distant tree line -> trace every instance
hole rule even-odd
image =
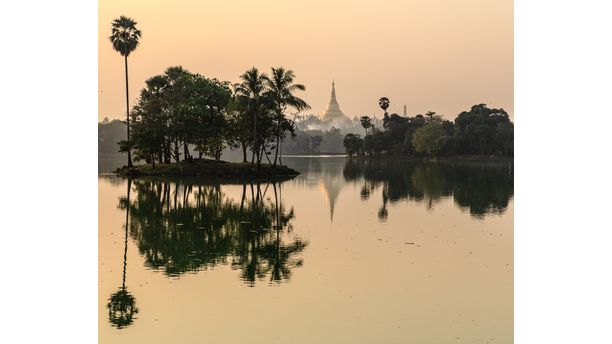
[[[99,156],[105,154],[110,154],[119,155],[117,151],[117,143],[121,141],[126,139],[126,127],[125,122],[118,120],[114,120],[110,121],[105,117],[105,121],[98,123],[98,152]]]
[[[398,156],[418,156],[435,157],[457,155],[478,155],[513,156],[513,125],[506,111],[502,109],[489,108],[484,104],[475,105],[468,111],[461,112],[454,121],[445,120],[434,112],[428,112],[424,115],[419,114],[413,117],[394,114],[389,115],[386,111],[389,105],[389,100],[385,96],[379,100],[379,105],[384,110],[383,128],[379,128],[374,125],[371,116],[361,116],[361,124],[365,130],[365,138],[357,134],[347,134],[344,138],[344,146],[348,155],[380,156],[384,154]]]
[[[120,151],[133,151],[135,160],[142,160],[149,164],[191,161],[195,155],[199,158],[208,157],[219,160],[225,148],[241,148],[244,162],[250,161],[252,165],[259,167],[263,159],[275,166],[281,161],[280,148],[287,135],[295,133],[295,123],[286,116],[287,108],[293,108],[299,111],[310,108],[306,102],[294,95],[295,91],[306,89],[303,85],[294,83],[294,73],[281,67],[272,69],[270,77],[260,72],[254,67],[240,76],[242,82],[235,85],[189,72],[181,67],[169,67],[164,74],[149,78],[130,114],[130,138],[120,142]]]

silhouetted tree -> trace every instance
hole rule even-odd
[[[264,103],[261,98],[262,98],[265,91],[265,84],[267,77],[265,73],[260,73],[257,68],[253,67],[245,72],[240,77],[242,81],[236,88],[236,93],[240,96],[246,98],[248,106],[248,110],[251,114],[253,121],[253,133],[252,156],[251,165],[253,166],[255,162],[255,158],[257,154],[258,166],[261,160],[264,146],[265,137],[258,132],[258,117],[261,121],[265,113]]]
[[[378,102],[379,105],[382,110],[383,108],[384,114],[385,115],[387,115],[387,110],[390,104],[390,102],[388,98],[386,97],[381,97]]]
[[[143,160],[154,165],[155,159],[169,163],[173,156],[176,162],[180,161],[180,148],[183,147],[183,158],[191,162],[190,146],[194,147],[201,159],[204,154],[219,160],[223,149],[231,140],[231,133],[227,122],[226,111],[231,95],[228,83],[204,77],[198,74],[193,74],[179,66],[166,69],[165,73],[148,79],[132,114],[134,136],[130,141],[136,153],[136,160]]]
[[[251,119],[248,109],[248,102],[243,98],[236,95],[236,85],[234,85],[234,91],[227,110],[228,138],[227,136],[228,143],[231,148],[241,148],[243,157],[243,163],[248,163],[247,152],[248,148],[252,146],[253,140],[253,127],[251,123]]]
[[[126,95],[126,108],[127,130],[127,142],[130,141],[129,94],[128,73],[128,68],[127,59],[131,52],[135,50],[139,43],[141,35],[141,31],[136,28],[136,22],[132,19],[121,15],[118,19],[113,20],[112,24],[110,40],[113,46],[113,49],[120,53],[124,57],[125,71]],[[132,166],[130,147],[129,145],[123,145],[123,148],[127,150],[128,158],[128,167]]]
[[[355,154],[359,153],[359,152],[363,145],[363,140],[360,135],[350,133],[345,136],[343,141],[346,151],[349,156],[350,157]]]
[[[473,105],[469,111],[465,111],[459,114],[455,120],[455,128],[454,135],[456,142],[458,152],[465,154],[492,154],[503,149],[499,144],[501,141],[496,139],[498,125],[504,123],[510,123],[508,114],[502,109],[489,108],[484,104]]]
[[[387,115],[386,111],[383,120],[383,130],[377,129],[372,123],[372,119],[366,116],[361,117],[360,121],[366,132],[361,150],[369,155],[393,154],[399,156],[417,156],[422,155],[435,156],[459,154],[475,154],[479,155],[492,154],[507,156],[513,156],[513,125],[510,121],[507,113],[502,109],[489,109],[484,103],[472,107],[470,111],[465,111],[459,114],[454,122],[446,120],[432,111],[428,111],[425,116],[418,114],[413,117],[403,117],[396,114]],[[389,105],[385,99],[380,98],[381,107]]]
[[[514,126],[512,122],[501,122],[503,123],[498,123],[496,133],[497,146],[499,146],[502,150],[504,155],[511,156],[513,155],[514,141],[514,131],[513,133]]]
[[[290,70],[286,70],[282,67],[277,68],[272,68],[270,77],[265,77],[266,87],[267,85],[266,96],[273,101],[276,124],[276,146],[273,166],[276,166],[280,147],[282,143],[282,139],[286,130],[294,131],[294,126],[292,121],[287,119],[284,113],[288,106],[300,111],[310,109],[310,106],[302,99],[292,94],[296,91],[305,91],[305,86],[301,84],[297,84],[293,83],[295,77],[294,72]]]
[[[373,126],[372,119],[368,116],[363,116],[360,118],[360,122],[365,131],[366,137],[368,134],[368,129],[373,128]]]
[[[440,123],[432,122],[417,130],[412,137],[412,142],[417,152],[425,154],[431,157],[436,157],[440,155],[449,139],[449,137],[442,127]]]

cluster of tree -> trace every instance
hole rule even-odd
[[[345,152],[345,149],[343,145],[343,138],[344,140],[343,130],[332,126],[327,130],[323,129],[300,129],[300,123],[299,119],[296,123],[297,128],[291,138],[285,141],[282,147],[282,151],[287,154],[319,154],[324,153],[341,154]]]
[[[434,112],[428,112],[424,115],[419,114],[413,117],[394,114],[389,115],[386,111],[389,105],[389,100],[384,97],[379,100],[379,105],[384,110],[383,129],[375,126],[371,117],[367,116],[361,117],[361,124],[365,130],[365,138],[357,134],[347,134],[344,138],[344,147],[350,156],[357,154],[361,155],[378,156],[385,154],[401,156],[423,156],[434,157],[454,155],[486,155],[513,156],[513,124],[505,110],[501,109],[489,108],[484,104],[475,105],[468,111],[461,112],[454,121],[445,120]]]
[[[282,149],[285,154],[314,154],[319,152],[319,148],[323,140],[322,132],[311,131],[307,131],[296,129],[295,134],[290,139],[285,141]]]
[[[385,220],[388,215],[387,204],[405,199],[426,204],[429,208],[444,198],[452,197],[458,206],[469,210],[470,214],[475,217],[480,218],[487,214],[501,213],[507,208],[509,201],[513,196],[513,162],[500,162],[476,163],[467,161],[460,163],[448,163],[442,162],[425,164],[412,161],[380,159],[368,160],[352,160],[346,162],[343,172],[345,181],[361,183],[361,199],[369,199],[374,192],[381,189],[382,204],[378,214],[380,220]]]
[[[283,141],[280,150],[285,155],[295,155],[329,153],[344,153],[343,139],[344,137],[344,129],[341,131],[333,127],[329,130],[321,130],[299,129],[300,120],[295,121],[297,128],[294,133],[287,139]],[[98,124],[98,166],[99,172],[108,172],[124,166],[127,154],[118,152],[117,147],[119,142],[126,139],[126,121],[114,120],[112,121],[103,121]],[[244,153],[239,149],[233,149],[228,145],[223,151],[221,155],[222,159],[227,161],[238,162],[244,160]],[[190,151],[195,151],[194,147],[190,147]],[[359,130],[363,131],[360,125]]]
[[[303,85],[293,83],[294,73],[281,67],[273,69],[270,77],[253,68],[241,75],[242,83],[230,86],[229,82],[220,81],[189,72],[180,67],[170,67],[161,75],[154,76],[146,81],[146,86],[141,92],[138,102],[131,111],[131,135],[129,140],[121,142],[122,151],[132,150],[136,160],[141,160],[154,165],[156,161],[163,163],[178,162],[182,160],[191,161],[193,157],[192,149],[197,153],[198,158],[209,157],[219,160],[224,148],[242,148],[243,162],[248,162],[248,151],[252,152],[251,163],[259,167],[264,157],[275,166],[280,159],[279,152],[282,142],[286,135],[295,131],[294,123],[285,114],[288,107],[292,107],[298,110],[309,108],[308,104],[293,94],[297,90],[305,90]],[[269,157],[274,149],[274,158]]]
[[[120,142],[120,151],[127,152],[128,166],[132,166],[132,150],[136,160],[141,160],[154,165],[156,161],[169,164],[173,159],[177,162],[184,160],[189,161],[193,159],[190,149],[196,150],[199,157],[208,156],[219,160],[224,147],[243,148],[243,162],[247,162],[247,150],[252,151],[251,164],[259,167],[264,156],[274,166],[280,161],[279,150],[286,135],[294,132],[295,124],[287,118],[285,112],[290,108],[300,111],[311,108],[306,102],[294,95],[294,91],[305,91],[304,85],[294,83],[294,73],[281,67],[272,69],[270,77],[254,68],[241,75],[242,82],[235,85],[188,72],[181,67],[169,67],[164,74],[148,79],[136,105],[130,114],[128,86],[128,69],[127,58],[139,44],[141,33],[133,19],[122,16],[112,22],[110,41],[114,49],[124,57],[126,82],[127,139]],[[268,155],[275,149],[273,162]]]
[[[310,149],[310,153],[343,153],[343,136],[341,130],[332,126],[331,129],[323,131],[324,130],[296,130],[297,135],[290,140],[295,143],[298,147],[302,147],[306,146]]]

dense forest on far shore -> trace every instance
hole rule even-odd
[[[379,100],[380,107],[385,111],[382,129],[374,125],[370,116],[362,116],[360,120],[365,132],[365,138],[358,134],[349,133],[344,138],[344,145],[349,156],[357,155],[378,157],[384,155],[411,157],[476,156],[512,157],[514,142],[514,126],[505,110],[501,109],[490,108],[483,104],[473,105],[470,110],[461,112],[453,121],[445,120],[434,112],[428,112],[424,115],[419,114],[413,117],[394,114],[389,115],[386,111],[389,105],[389,100],[384,97]]]

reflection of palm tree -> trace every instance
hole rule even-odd
[[[386,220],[388,216],[387,204],[388,202],[387,192],[383,189],[382,195],[383,199],[383,204],[381,208],[378,212],[378,217],[380,221],[386,221]]]
[[[125,289],[121,288],[116,292],[111,295],[107,306],[109,309],[109,320],[112,325],[120,329],[129,326],[133,322],[134,316],[138,311],[135,304],[135,298]]]
[[[169,182],[154,182],[139,178],[135,183],[137,195],[130,206],[130,234],[137,243],[140,253],[144,255],[146,266],[155,269],[159,269],[169,276],[177,277],[186,272],[203,270],[214,267],[219,264],[231,264],[232,268],[240,270],[241,279],[248,285],[254,286],[256,281],[268,277],[274,273],[286,280],[290,273],[278,273],[273,271],[289,270],[302,264],[295,256],[308,244],[295,238],[288,239],[294,213],[292,208],[288,212],[283,205],[281,183],[252,183],[242,185],[242,196],[234,201],[223,194],[221,185],[198,185]],[[273,204],[266,196],[273,188],[275,192]],[[274,229],[279,229],[278,237],[275,237]],[[273,255],[275,244],[278,259]],[[281,266],[274,270],[275,263]]]
[[[291,267],[300,267],[303,263],[303,259],[293,259],[293,255],[302,251],[306,245],[302,241],[297,240],[290,245],[282,245],[282,241],[280,235],[281,231],[277,229],[275,237],[276,238],[273,244],[269,245],[265,248],[264,256],[268,262],[270,269],[270,282],[279,283],[290,278],[291,274]]]
[[[130,204],[129,205],[131,184],[131,179],[128,179],[127,196],[126,202],[122,202],[126,207],[126,216],[125,231],[123,264],[122,285],[117,292],[113,293],[109,299],[107,306],[109,310],[109,320],[112,325],[120,329],[128,326],[133,322],[134,316],[138,311],[135,304],[135,298],[127,291],[126,284],[127,251],[128,229],[128,224]]]
[[[281,232],[286,227],[291,228],[290,221],[294,216],[293,208],[286,214],[281,202],[279,206],[279,194],[281,194],[281,185],[279,182],[277,194],[276,183],[272,183],[274,191],[275,203],[274,208],[275,228],[274,242],[266,245],[263,251],[263,255],[267,262],[270,272],[270,282],[279,283],[290,278],[291,272],[291,267],[301,266],[303,262],[301,259],[292,259],[293,255],[300,252],[304,249],[305,244],[298,239],[290,245],[282,246]]]

